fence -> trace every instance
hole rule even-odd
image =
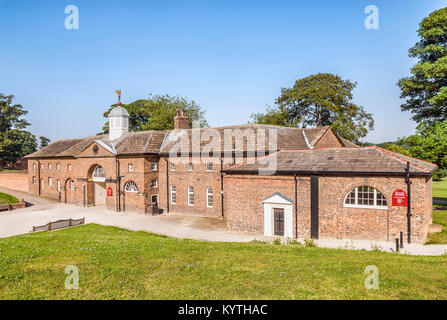
[[[54,222],[50,222],[45,225],[41,226],[37,226],[37,227],[33,226],[33,231],[31,232],[43,231],[47,231],[60,229],[85,224],[85,217],[81,219],[73,219],[59,220]]]

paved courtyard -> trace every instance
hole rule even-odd
[[[172,237],[211,241],[234,242],[246,242],[255,240],[264,241],[272,241],[272,237],[248,235],[227,230],[224,221],[220,219],[172,214],[159,216],[149,216],[133,213],[118,213],[108,210],[104,207],[96,207],[84,208],[66,204],[61,204],[54,201],[33,196],[23,192],[0,188],[0,192],[4,192],[25,200],[28,204],[26,208],[17,210],[0,212],[0,238],[29,233],[33,226],[44,225],[51,221],[70,218],[77,219],[85,217],[87,223],[94,223],[102,225],[118,227],[134,231],[144,231]],[[380,247],[382,251],[394,252],[395,248],[394,243],[379,241],[349,240],[320,240],[315,241],[319,247],[357,250],[362,249],[369,250]],[[411,244],[406,246],[401,252],[414,255],[441,255],[447,253],[447,245],[431,245]]]

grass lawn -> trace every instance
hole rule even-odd
[[[8,202],[10,204],[18,203],[21,201],[15,197],[8,194],[7,194],[0,192],[0,203],[3,203]]]
[[[134,232],[112,227],[87,225],[58,231],[29,234],[0,240],[0,299],[269,299],[447,299],[447,256],[435,257],[420,257],[378,252],[354,251],[313,248],[295,244],[277,245],[262,243],[219,243],[174,239],[141,232]],[[379,270],[380,289],[368,291],[364,286],[365,277],[364,270],[369,265],[376,265]],[[66,290],[63,285],[67,275],[64,271],[67,265],[76,265],[79,269],[79,290]]]
[[[427,244],[446,244],[447,242],[447,206],[435,205],[433,207],[433,223],[442,225],[444,227],[443,228],[442,232],[438,233],[430,234],[428,236]]]
[[[24,171],[20,169],[11,168],[7,167],[0,167],[0,172],[11,172]]]
[[[434,181],[433,184],[433,198],[439,200],[445,200],[447,203],[447,180],[444,180],[440,181]]]

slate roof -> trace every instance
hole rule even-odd
[[[184,147],[188,150],[191,150],[193,131],[192,129],[183,129],[179,130],[129,132],[125,134],[116,141],[110,142],[107,134],[87,137],[86,138],[63,140],[57,141],[42,149],[34,153],[27,156],[27,158],[75,157],[79,156],[91,143],[96,142],[103,146],[106,146],[116,154],[122,155],[145,154],[167,154],[174,149]],[[199,130],[202,137],[209,137],[212,133],[217,131],[221,138],[220,145],[221,151],[232,151],[234,139],[231,135],[229,140],[225,141],[225,133],[239,133],[245,136],[244,143],[241,150],[240,146],[236,145],[237,151],[254,151],[259,149],[261,145],[260,133],[265,132],[264,149],[268,152],[275,152],[281,149],[308,149],[313,148],[315,144],[330,127],[308,128],[291,128],[271,125],[249,124],[250,125],[229,126],[213,128],[203,128]],[[277,136],[276,146],[269,144],[269,136],[270,130],[276,130]],[[211,138],[201,142],[200,151],[213,140]],[[246,143],[253,140],[254,144]],[[181,140],[186,137],[188,140]],[[339,139],[346,146],[345,142]],[[187,141],[186,144],[181,141]]]
[[[220,150],[229,151],[233,149],[234,136],[239,134],[244,136],[242,151],[237,145],[238,151],[246,152],[258,150],[261,146],[267,151],[276,151],[280,149],[309,149],[309,144],[313,147],[312,143],[321,137],[329,127],[312,128],[308,129],[283,127],[270,125],[249,124],[251,125],[230,126],[211,128],[204,128],[200,129],[201,137],[211,137],[201,142],[201,150],[212,141],[211,134],[217,131],[220,137]],[[160,150],[161,153],[169,153],[176,145],[180,149],[191,150],[193,139],[193,129],[187,129],[183,130],[173,130],[168,132],[165,140]],[[276,130],[277,136],[276,147],[270,143],[270,130]],[[261,134],[265,131],[265,141],[262,141]],[[307,136],[308,142],[305,141]],[[306,137],[303,133],[306,132]]]
[[[336,148],[305,150],[283,150],[264,158],[245,164],[232,166],[223,170],[228,174],[247,173],[257,173],[260,169],[265,168],[267,164],[266,160],[274,160],[273,157],[277,157],[277,166],[276,173],[301,173],[305,174],[320,173],[331,174],[353,173],[400,174],[404,174],[407,161],[410,161],[410,173],[423,174],[430,174],[438,167],[434,164],[417,159],[405,156],[374,146],[375,147],[357,148]]]

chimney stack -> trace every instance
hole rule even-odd
[[[186,116],[186,111],[182,109],[178,109],[177,108],[176,115],[174,118],[174,129],[189,129],[189,119],[187,115]]]

